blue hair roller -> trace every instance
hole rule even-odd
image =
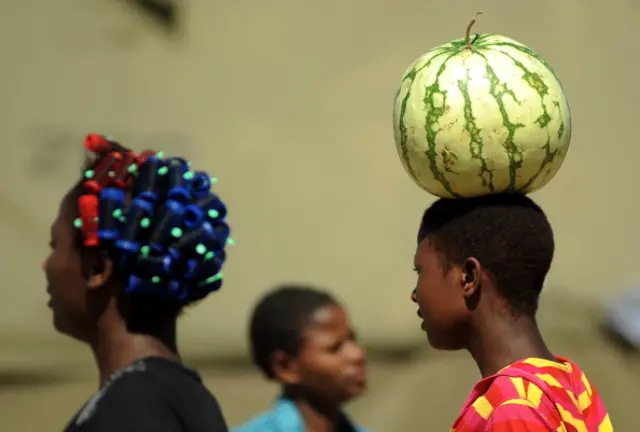
[[[205,218],[205,214],[203,210],[199,207],[195,205],[190,205],[185,208],[184,218],[182,222],[185,227],[189,229],[193,229],[199,226]]]
[[[167,285],[167,289],[165,293],[166,297],[173,301],[182,302],[186,302],[188,299],[188,290],[179,282],[175,280],[169,280]]]
[[[138,255],[135,260],[135,266],[134,264],[135,272],[146,277],[160,276],[164,276],[164,257],[152,257],[148,256]]]
[[[169,248],[166,254],[163,258],[162,265],[163,272],[168,275],[173,277],[180,276],[182,272],[183,266],[181,260],[181,255],[179,251]]]
[[[206,290],[207,293],[213,292],[218,290],[222,287],[223,279],[221,272],[216,274],[198,283],[197,286],[199,289]]]
[[[125,195],[124,191],[116,188],[108,187],[101,191],[99,199],[99,224],[98,235],[101,240],[112,241],[116,240],[119,236],[121,223],[119,219],[122,213],[124,207]]]
[[[211,185],[211,180],[209,175],[205,172],[201,171],[194,172],[194,177],[192,183],[192,190],[193,194],[196,199],[200,199],[206,197],[210,193]]]
[[[133,265],[140,250],[140,244],[137,238],[141,220],[151,215],[153,211],[153,205],[147,201],[136,198],[129,205],[125,212],[125,220],[122,226],[119,237],[115,242],[116,247],[120,252],[120,256],[119,265],[128,268]]]
[[[178,229],[180,227],[185,211],[184,205],[174,200],[167,200],[158,218],[155,222],[155,228],[151,234],[149,243],[154,250],[158,251],[162,251],[174,229]]]
[[[168,170],[167,172],[168,190],[167,198],[186,204],[192,200],[192,196],[190,191],[191,182],[186,175],[189,171],[188,163],[183,159],[179,158],[169,158],[166,162]]]
[[[135,275],[131,274],[129,277],[128,283],[126,287],[125,288],[125,292],[128,293],[132,293],[139,292],[148,291],[148,289],[145,289],[145,284],[143,280],[139,277]]]
[[[190,231],[168,247],[177,250],[192,256],[196,253],[200,255],[204,255],[208,251],[216,250],[224,247],[224,243],[220,243],[213,226],[208,222],[204,221],[197,229]]]
[[[125,214],[125,221],[122,228],[121,238],[127,240],[134,241],[137,239],[137,235],[143,219],[151,217],[153,214],[154,207],[152,203],[146,200],[136,197],[131,202],[127,208]]]
[[[215,282],[215,278],[219,273],[224,263],[224,257],[214,255],[212,258],[204,260],[200,263],[198,276],[197,277],[197,286],[203,286]]]
[[[138,168],[138,174],[134,183],[133,196],[140,199],[153,203],[155,203],[158,199],[158,195],[155,189],[160,176],[161,171],[164,166],[164,161],[155,156],[151,156]]]
[[[115,243],[116,247],[119,252],[119,257],[118,264],[123,268],[131,268],[134,262],[139,251],[140,247],[139,243],[136,241],[124,239],[117,239]]]
[[[224,204],[217,195],[210,193],[205,197],[200,199],[193,204],[202,209],[207,215],[210,220],[224,220],[227,214],[227,210]]]
[[[215,233],[215,237],[220,244],[220,248],[224,248],[228,239],[230,235],[230,228],[226,223],[222,222],[217,222],[213,227]]]
[[[129,294],[134,293],[150,293],[167,299],[173,301],[185,301],[188,293],[183,288],[179,282],[174,280],[163,280],[159,278],[154,282],[155,277],[150,280],[144,279],[137,275],[131,274],[127,285],[124,291]]]
[[[198,261],[194,259],[188,259],[186,262],[186,271],[184,275],[184,279],[189,280],[193,279],[198,275],[199,271],[199,261]]]
[[[198,263],[196,260],[190,259],[185,260],[180,252],[174,249],[169,249],[169,251],[163,260],[163,271],[171,277],[180,278],[181,280],[194,278],[196,276]]]
[[[197,275],[198,267],[198,261],[191,259],[183,259],[182,255],[176,250],[169,249],[169,253],[163,257],[163,271],[170,277],[178,278],[181,280],[192,279]]]

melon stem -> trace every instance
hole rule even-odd
[[[472,51],[471,34],[471,30],[477,19],[479,15],[483,14],[483,10],[480,10],[472,18],[466,29],[466,44],[468,49]]]

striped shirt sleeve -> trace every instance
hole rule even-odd
[[[493,410],[486,424],[484,431],[487,432],[556,432],[556,428],[551,425],[531,403],[526,400],[520,399],[512,399],[501,404]]]

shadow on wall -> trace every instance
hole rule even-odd
[[[69,155],[80,156],[82,151],[81,142],[87,134],[93,132],[111,136],[124,145],[133,147],[138,151],[149,149],[164,152],[169,155],[182,154],[191,147],[192,141],[182,133],[173,131],[159,131],[141,136],[116,128],[112,130],[99,131],[87,130],[73,130],[60,126],[40,124],[31,126],[25,134],[24,146],[29,149],[24,164],[27,174],[35,180],[49,181],[62,175],[65,180],[68,176]],[[80,173],[80,163],[76,172]]]
[[[124,0],[130,5],[156,22],[165,30],[170,33],[173,33],[179,30],[181,22],[180,21],[182,2],[178,0]]]

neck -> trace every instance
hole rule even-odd
[[[338,406],[327,404],[319,403],[301,395],[294,395],[290,392],[286,392],[291,399],[295,402],[303,420],[305,426],[305,430],[309,432],[333,432],[337,430],[342,417]]]
[[[472,335],[468,350],[478,366],[483,378],[494,374],[510,364],[525,358],[541,358],[553,361],[557,361],[545,344],[534,317],[521,316],[516,318],[511,317],[487,320],[490,324],[484,326]]]
[[[91,345],[99,371],[99,388],[103,386],[110,376],[122,368],[134,362],[147,357],[161,357],[176,361],[180,361],[175,342],[175,321],[165,327],[153,332],[132,332],[120,315],[107,312],[99,319],[96,336]]]

